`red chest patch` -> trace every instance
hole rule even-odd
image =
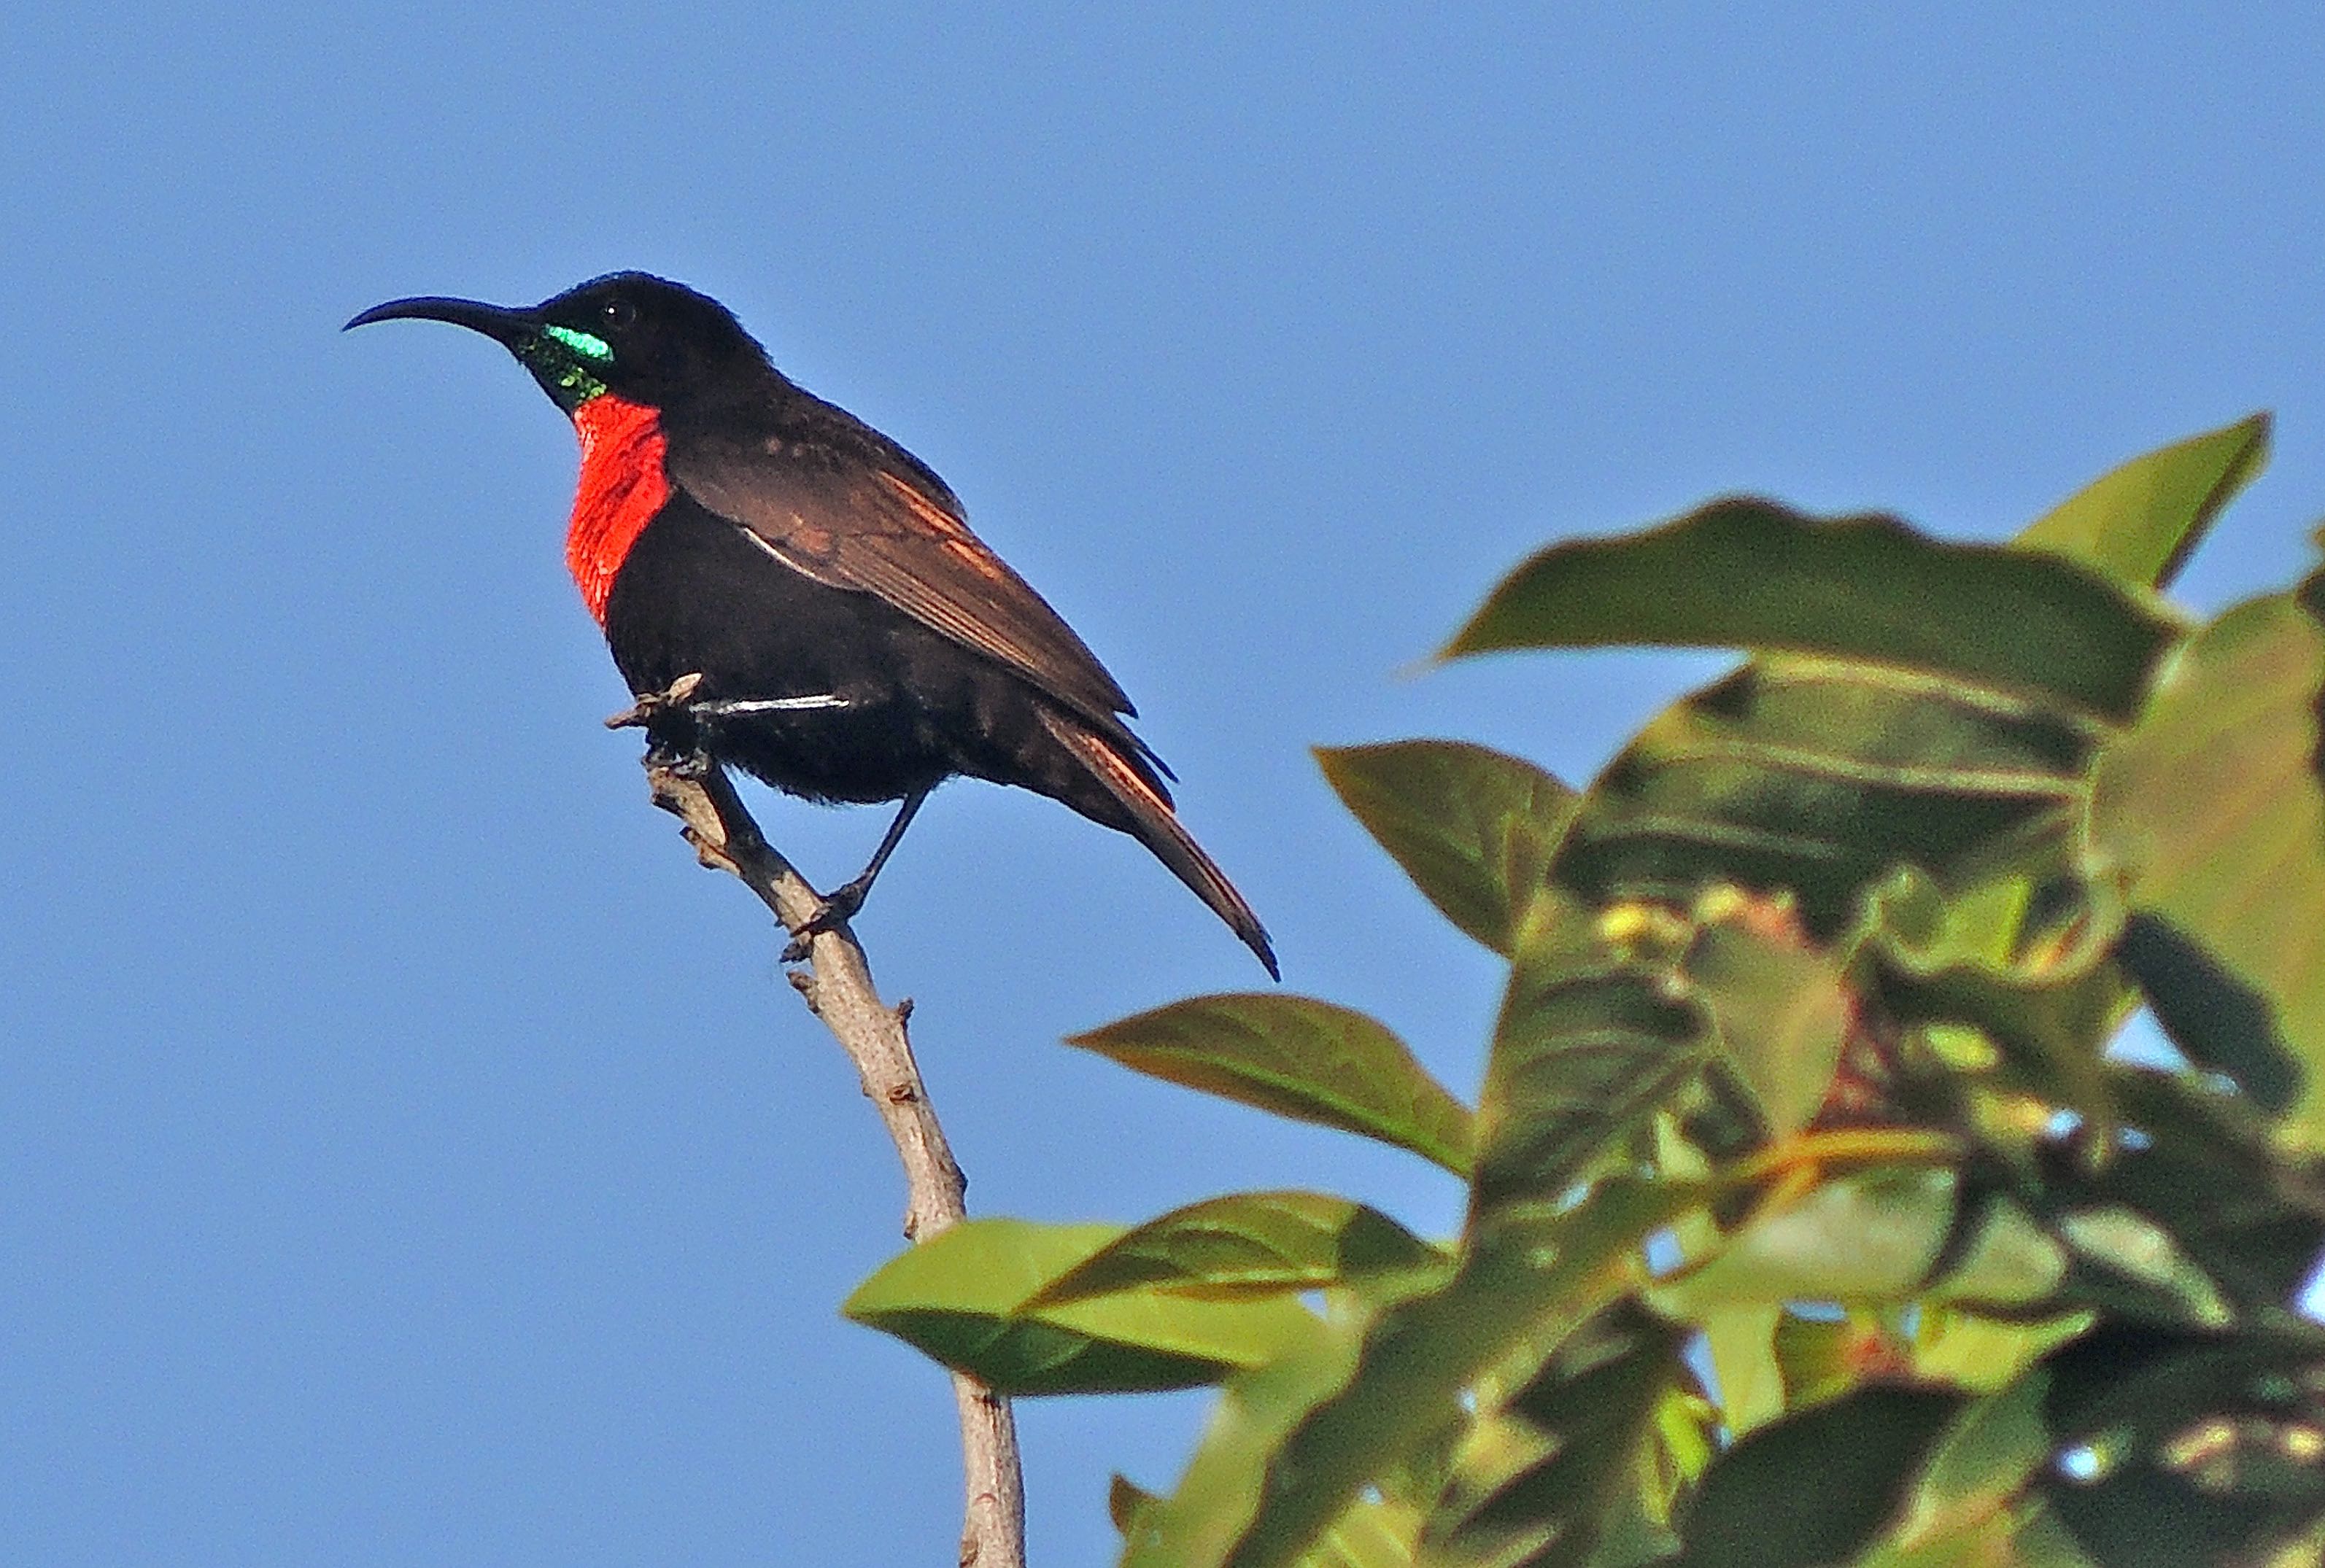
[[[572,416],[580,444],[581,467],[565,549],[569,569],[594,618],[602,625],[613,581],[641,532],[669,499],[670,486],[664,465],[667,441],[659,426],[657,410],[607,393],[582,404]]]

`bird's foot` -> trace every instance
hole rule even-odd
[[[651,731],[674,715],[690,714],[690,699],[705,680],[700,671],[681,675],[662,691],[638,695],[632,706],[603,721],[607,729],[643,727]]]
[[[699,783],[709,778],[715,764],[709,752],[699,746],[657,740],[650,741],[645,758],[646,766],[691,782]]]
[[[848,921],[861,909],[871,886],[871,878],[859,878],[820,898],[817,909],[799,926],[791,929],[790,939],[781,957],[784,964],[803,962],[808,956],[813,936],[835,929]]]
[[[647,764],[697,781],[708,776],[712,763],[695,721],[699,706],[690,701],[702,684],[704,677],[699,671],[681,676],[662,691],[639,695],[631,707],[605,720],[608,729],[644,728],[647,733]]]

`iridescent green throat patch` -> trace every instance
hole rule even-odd
[[[611,367],[614,356],[611,346],[595,335],[560,325],[542,326],[538,336],[522,341],[514,347],[517,356],[544,390],[568,413],[608,390],[597,369]]]
[[[548,325],[542,328],[544,334],[583,357],[603,364],[611,364],[614,358],[613,347],[605,340],[588,332],[558,325]]]

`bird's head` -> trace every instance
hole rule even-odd
[[[650,274],[626,271],[591,280],[530,308],[505,308],[457,298],[421,297],[396,300],[365,310],[346,324],[348,328],[388,319],[412,318],[444,321],[482,333],[508,348],[567,413],[608,392],[629,401],[665,410],[734,384],[737,377],[767,374],[765,354],[724,306],[690,288]]]

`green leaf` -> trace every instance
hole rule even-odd
[[[1550,862],[1578,807],[1576,792],[1531,762],[1487,748],[1454,741],[1415,741],[1315,751],[1328,780],[1350,811],[1406,872],[1415,885],[1457,927],[1495,951],[1507,955],[1514,928],[1526,903],[1545,881]]]
[[[1115,1472],[1109,1482],[1107,1503],[1109,1518],[1118,1532],[1126,1537],[1134,1536],[1141,1531],[1147,1511],[1161,1503],[1159,1496],[1142,1488],[1119,1472]]]
[[[1316,1547],[1301,1560],[1300,1568],[1408,1568],[1413,1562],[1414,1541],[1420,1527],[1419,1509],[1408,1503],[1364,1501],[1351,1508],[1334,1524]],[[1109,1490],[1109,1516],[1127,1543],[1159,1540],[1167,1527],[1154,1513],[1165,1501],[1116,1474]]]
[[[1195,1453],[1172,1493],[1140,1512],[1125,1537],[1123,1568],[1191,1568],[1222,1563],[1259,1502],[1271,1455],[1306,1413],[1346,1386],[1357,1367],[1366,1321],[1342,1313],[1329,1319],[1319,1337],[1284,1357],[1228,1380]],[[1421,1427],[1451,1422],[1458,1413],[1449,1398],[1431,1410],[1416,1407],[1399,1412],[1405,1431],[1419,1443]],[[1333,1521],[1328,1520],[1317,1531],[1320,1541]]]
[[[1700,1324],[1703,1336],[1700,1354],[1710,1365],[1707,1391],[1716,1399],[1720,1423],[1730,1434],[1740,1434],[1777,1416],[1788,1403],[1788,1389],[1778,1351],[1783,1314],[1775,1305],[1753,1305],[1709,1314]]]
[[[1365,1501],[1346,1509],[1329,1528],[1318,1546],[1301,1559],[1301,1568],[1405,1568],[1414,1562],[1414,1543],[1421,1521],[1419,1510],[1410,1504]]]
[[[1196,1554],[1168,1560],[1176,1568],[1289,1568],[1368,1481],[1390,1470],[1432,1430],[1426,1415],[1447,1408],[1482,1374],[1519,1354],[1547,1355],[1570,1330],[1638,1283],[1644,1272],[1638,1250],[1645,1236],[1705,1202],[1706,1189],[1691,1184],[1614,1180],[1571,1209],[1507,1210],[1475,1234],[1459,1275],[1444,1289],[1420,1296],[1385,1314],[1367,1334],[1352,1373],[1304,1412],[1265,1460],[1265,1478],[1254,1495],[1259,1503],[1224,1558]]]
[[[2288,1142],[2312,1154],[2325,1146],[2325,788],[2320,788],[2319,703],[2325,682],[2325,630],[2298,595],[2279,595],[2238,606],[2202,630],[2165,672],[2135,728],[2098,760],[2089,816],[2094,852],[2125,876],[2131,905],[2158,924],[2154,936],[2214,965],[2147,970],[2158,1016],[2227,1019],[2231,1001],[2254,1039],[2243,1048],[2248,1059],[2273,1056],[2292,1070],[2253,1085],[2286,1108]],[[2172,994],[2172,984],[2191,988],[2185,999]]]
[[[1478,1115],[1479,1155],[1472,1197],[1472,1222],[1510,1204],[1559,1199],[1613,1147],[1638,1130],[1698,1078],[1709,1057],[1710,1038],[1700,1009],[1674,995],[1670,966],[1635,960],[1607,937],[1597,917],[1553,890],[1537,899],[1523,933],[1494,1038]]]
[[[1922,1380],[1941,1382],[1983,1394],[2000,1391],[2034,1366],[2043,1356],[2089,1329],[2094,1315],[2088,1309],[2030,1322],[2007,1322],[1957,1309],[1929,1307],[1919,1312],[1912,1354],[1913,1372]]]
[[[2103,1329],[2050,1357],[2042,1416],[2059,1458],[2033,1478],[2052,1509],[2091,1556],[2107,1564],[2241,1563],[2265,1561],[2271,1550],[2325,1515],[2325,1466],[2319,1462],[2317,1435],[2324,1416],[2314,1379],[2323,1337],[2312,1324],[2293,1323],[2269,1333],[2211,1336],[2124,1325]]]
[[[1424,1528],[1422,1544],[1430,1562],[1457,1563],[1468,1568],[1582,1568],[1598,1544],[1604,1521],[1636,1488],[1644,1454],[1663,1399],[1680,1387],[1685,1332],[1631,1304],[1619,1304],[1572,1334],[1500,1409],[1480,1417],[1457,1453],[1452,1481]]]
[[[1841,956],[1808,938],[1789,901],[1721,887],[1698,899],[1698,929],[1681,966],[1691,993],[1709,1011],[1725,1059],[1758,1104],[1767,1136],[1780,1139],[1805,1127],[1827,1098],[1859,1009]]]
[[[2023,1306],[2050,1299],[2068,1276],[2065,1251],[2012,1204],[1996,1199],[1963,1239],[1957,1238],[1959,1176],[1944,1168],[1878,1169],[1824,1182],[1796,1199],[1772,1205],[1755,1215],[1705,1261],[1654,1287],[1652,1297],[1661,1310],[1692,1318],[1738,1306],[1815,1299],[1877,1305],[1921,1298]]]
[[[1850,1560],[1899,1511],[1925,1457],[1966,1401],[1951,1392],[1872,1387],[1782,1419],[1748,1435],[1714,1462],[1683,1520],[1684,1552],[1679,1568],[1820,1568]]]
[[[2029,916],[2039,903],[2058,905],[2075,868],[2052,861],[2047,844],[2024,866],[1949,895],[1910,871],[1894,877],[1870,899],[1868,917],[1880,1007],[1899,1025],[1968,1026],[2001,1050],[2017,1070],[2013,1086],[2029,1088],[2049,1105],[2073,1110],[2088,1124],[2085,1149],[2104,1157],[2118,1120],[2103,1053],[2137,1001],[2136,993],[2107,955],[2125,924],[2119,900],[2090,887],[2073,901],[2073,918],[2059,928],[2030,929]]]
[[[2005,838],[2040,837],[2046,824],[2061,836],[2082,808],[2090,730],[1991,689],[1876,665],[1769,655],[1660,714],[1595,782],[1553,868],[1558,882],[1589,899],[1659,898],[1684,903],[1709,883],[1792,890],[1811,932],[1831,941],[1855,926],[1864,890],[1905,863],[1944,878],[1971,868]]]
[[[2279,1125],[2259,1112],[2247,1095],[2225,1092],[2194,1073],[2166,1074],[2113,1066],[2113,1090],[2127,1124],[2144,1134],[2142,1147],[2125,1149],[2100,1169],[2086,1176],[2061,1200],[2088,1207],[2122,1205],[2156,1222],[2248,1321],[2273,1317],[2301,1290],[2325,1243],[2325,1197],[2316,1172],[2284,1159],[2273,1140]]]
[[[2135,712],[2152,667],[2177,633],[2168,616],[2076,562],[1997,546],[1939,541],[1887,515],[1818,520],[1762,498],[1725,498],[1652,530],[1617,538],[1570,541],[1542,550],[1505,578],[1444,651],[1447,658],[1506,649],[1642,644],[1781,650],[1884,663],[1948,674],[2121,720]]]
[[[1960,1530],[1906,1545],[1885,1541],[1857,1560],[1851,1568],[2122,1568],[2121,1564],[2100,1564],[2077,1546],[2073,1538],[2039,1501],[2021,1500],[2011,1509],[1987,1517]],[[2306,1564],[2281,1564],[2278,1568],[2306,1568]],[[2185,1568],[2174,1563],[2154,1568]]]
[[[2117,948],[2122,967],[2135,982],[2155,1022],[2189,1063],[2226,1075],[2256,1107],[2279,1116],[2301,1102],[2309,1072],[2284,1038],[2272,1001],[2164,919],[2143,913],[2126,920]]]
[[[2273,420],[2264,412],[2149,453],[2105,475],[2020,533],[2016,546],[2079,560],[2120,583],[2158,588],[2168,583],[2226,504],[2260,472],[2268,459]]]
[[[1198,1387],[1281,1357],[1316,1336],[1320,1324],[1292,1298],[1206,1299],[1159,1291],[1128,1291],[1089,1301],[1038,1308],[1028,1305],[1047,1285],[1124,1233],[1118,1226],[1040,1225],[1010,1219],[966,1221],[896,1257],[860,1285],[843,1305],[848,1317],[902,1339],[949,1368],[975,1374],[1005,1395],[1130,1391]]]
[[[1413,1151],[1460,1176],[1469,1173],[1473,1136],[1469,1111],[1424,1070],[1398,1037],[1363,1013],[1319,1001],[1269,993],[1237,993],[1191,999],[1140,1014],[1067,1039],[1140,1072],[1294,1119],[1357,1133]]]
[[[1792,1409],[1822,1403],[1893,1369],[1899,1341],[1881,1322],[1881,1314],[1861,1311],[1848,1312],[1837,1318],[1806,1317],[1796,1311],[1768,1307],[1760,1309],[1774,1319],[1770,1348],[1781,1374],[1780,1405]],[[1739,1432],[1765,1423],[1757,1420],[1737,1425]],[[1713,1320],[1743,1314],[1731,1312]]]
[[[1948,1542],[1978,1543],[2013,1533],[2007,1527],[2021,1490],[2050,1462],[2052,1443],[2042,1408],[2049,1392],[2049,1373],[2039,1370],[1966,1407],[1934,1447],[1900,1521],[1886,1544],[1898,1561],[1929,1561]]]
[[[1383,1275],[1450,1268],[1450,1259],[1380,1211],[1337,1195],[1301,1191],[1274,1191],[1224,1195],[1177,1209],[1125,1234],[1051,1282],[1036,1300],[1042,1306],[1145,1287],[1183,1289],[1301,1292]]]
[[[2116,1290],[2095,1289],[2088,1280],[2077,1293],[2079,1298],[2098,1300],[2124,1314],[2136,1314],[2191,1326],[2216,1329],[2232,1325],[2237,1314],[2218,1287],[2186,1253],[2169,1231],[2126,1205],[2108,1205],[2068,1211],[2055,1220],[2056,1231],[2089,1267],[2119,1286]]]

